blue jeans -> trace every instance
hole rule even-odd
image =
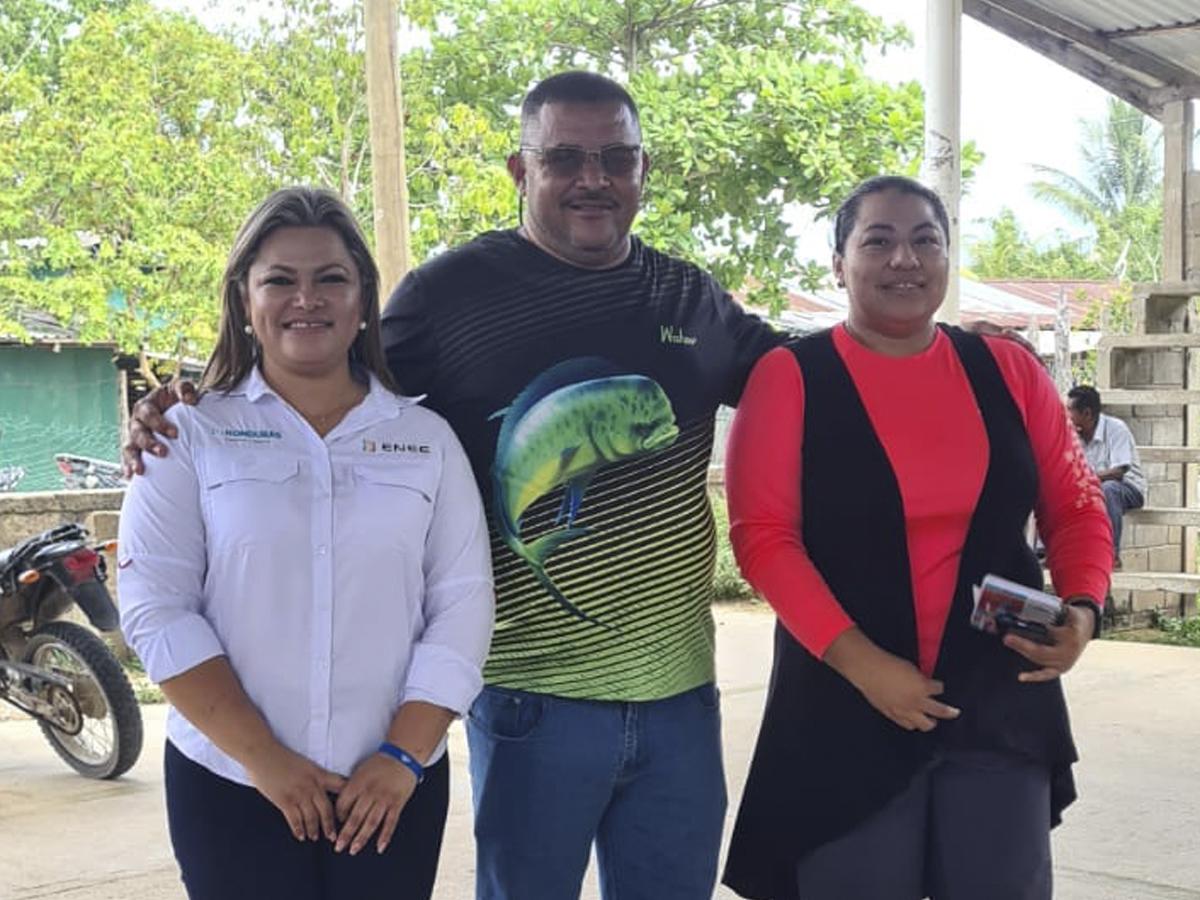
[[[1144,501],[1142,493],[1122,480],[1107,480],[1101,482],[1106,508],[1112,526],[1114,550],[1114,554],[1119,554],[1122,532],[1123,515],[1127,510],[1142,508]]]
[[[602,896],[607,900],[695,900],[712,897],[726,803],[717,690],[710,684],[659,701],[623,702],[577,700],[487,686],[472,707],[467,723],[475,815],[478,900],[570,900],[578,897],[593,841],[596,847]]]

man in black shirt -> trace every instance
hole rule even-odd
[[[530,91],[522,107],[521,147],[507,162],[525,211],[520,229],[486,234],[410,272],[388,302],[383,321],[389,363],[406,393],[427,393],[430,406],[447,418],[466,448],[491,514],[498,622],[481,694],[467,722],[476,815],[478,897],[490,900],[559,900],[577,896],[594,840],[606,897],[691,900],[712,895],[725,807],[710,605],[715,538],[705,486],[718,404],[735,404],[754,360],[779,340],[769,326],[742,311],[711,277],[695,266],[654,251],[629,233],[649,166],[634,102],[620,86],[597,75],[574,72],[551,77]]]

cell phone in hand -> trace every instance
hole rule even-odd
[[[995,622],[997,631],[1001,636],[1011,633],[1045,646],[1054,646],[1056,642],[1045,625],[1040,623],[1027,621],[1007,612],[1000,612],[995,615]]]
[[[986,632],[1001,635],[1010,632],[1044,645],[1055,644],[1048,628],[1065,622],[1065,610],[1059,598],[1036,589],[989,573],[974,590],[974,606],[971,617],[972,626]]]

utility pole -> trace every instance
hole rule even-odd
[[[364,0],[364,21],[366,40],[366,76],[372,162],[375,242],[381,281],[381,295],[385,297],[409,269],[409,247],[410,243],[404,141],[403,110],[397,56],[397,19],[395,0]]]

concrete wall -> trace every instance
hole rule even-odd
[[[0,548],[6,548],[39,532],[57,525],[74,522],[87,524],[89,515],[98,512],[119,512],[124,492],[117,490],[91,491],[37,492],[18,494],[0,494]],[[107,539],[110,535],[98,534],[97,539]]]

